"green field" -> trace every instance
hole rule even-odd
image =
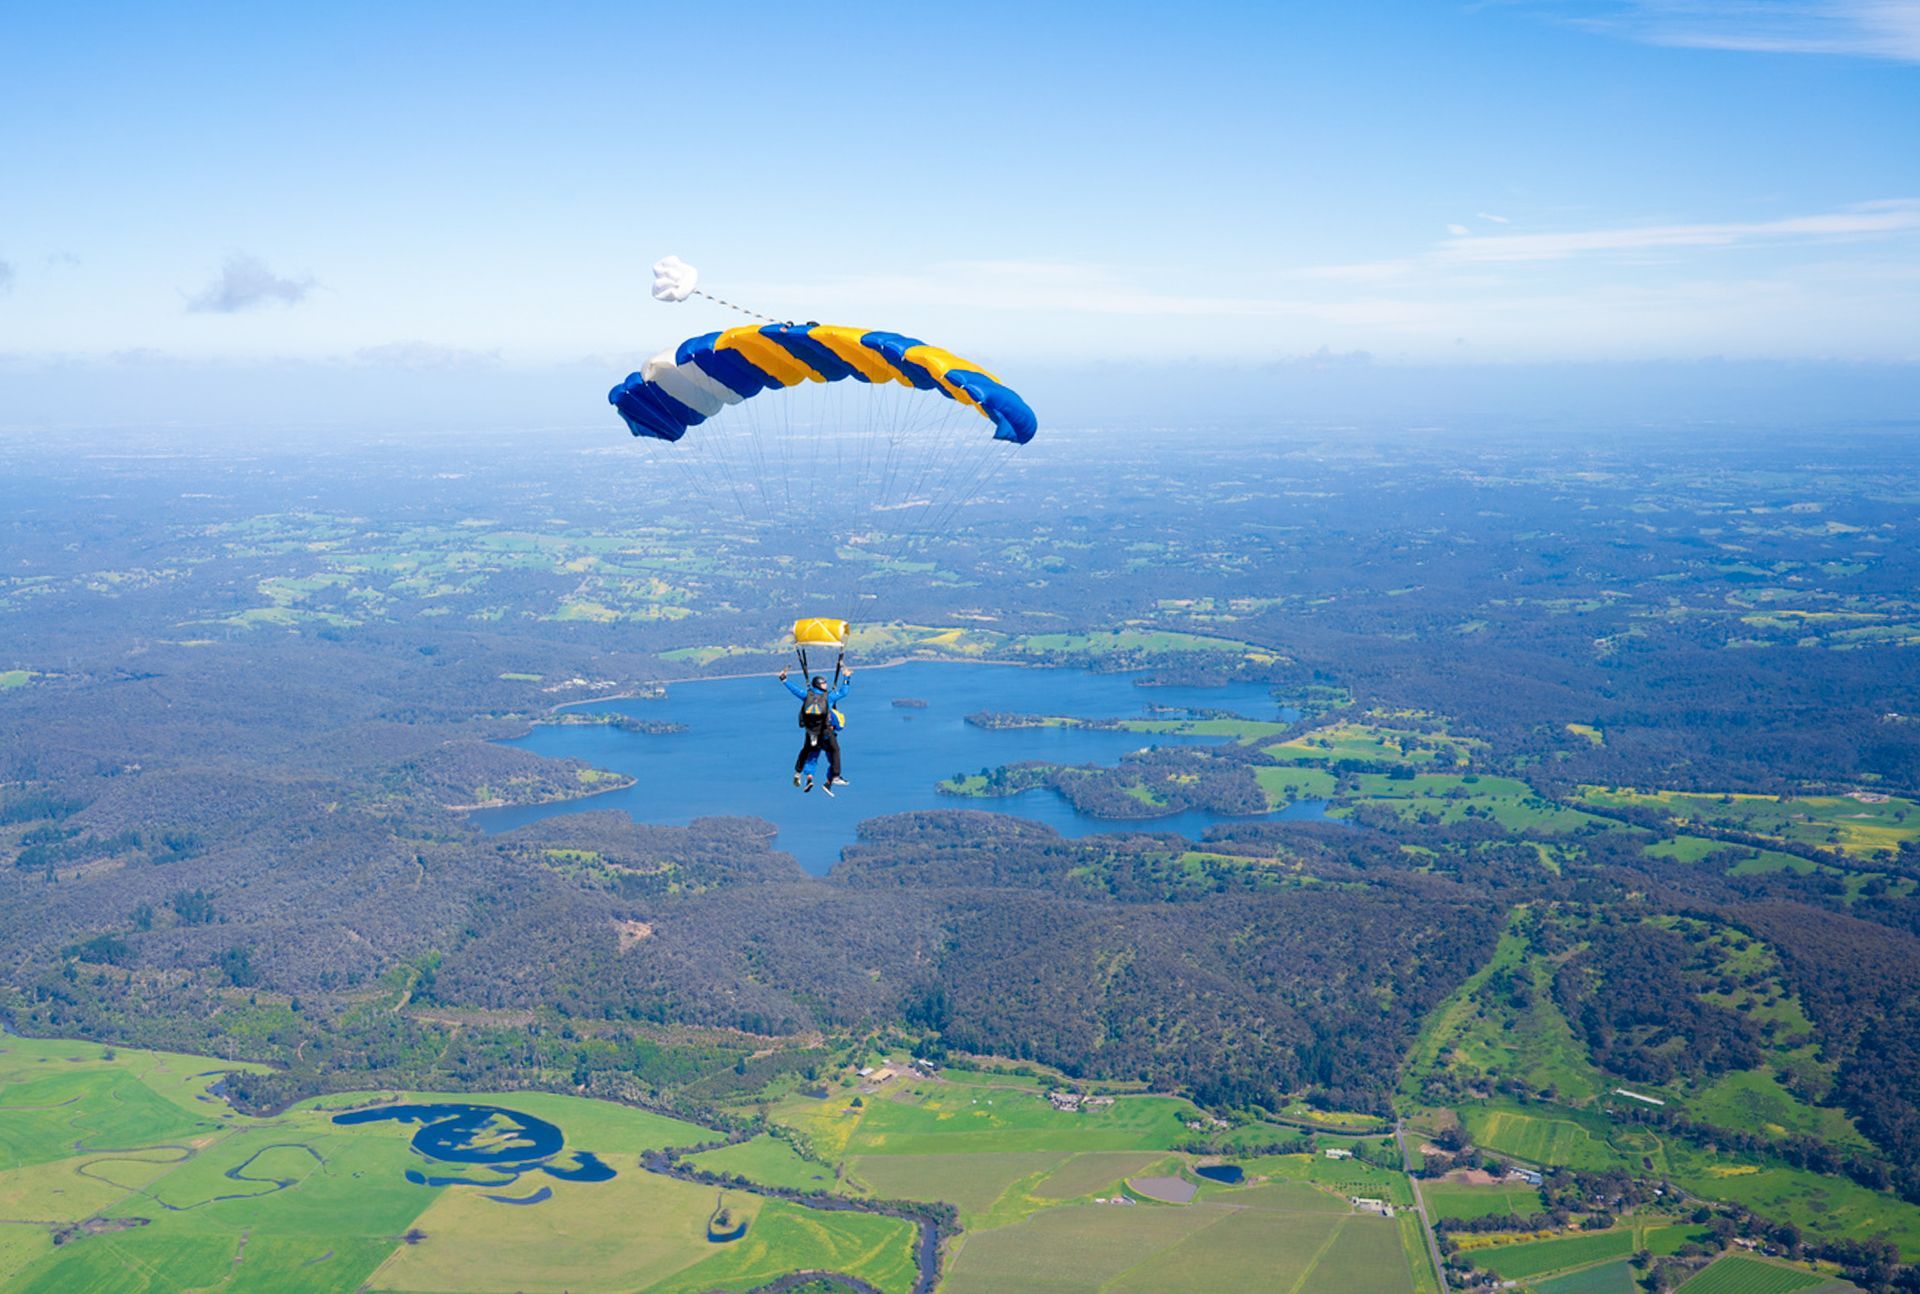
[[[1394,1221],[1352,1214],[1290,1213],[1201,1202],[1184,1207],[1087,1205],[1049,1210],[1022,1223],[968,1236],[963,1242],[944,1290],[954,1294],[983,1294],[1014,1290],[1036,1294],[1147,1294],[1152,1291],[1332,1289],[1400,1294],[1414,1288]]]
[[[1441,1071],[1474,1083],[1490,1077],[1520,1079],[1536,1091],[1552,1091],[1565,1101],[1588,1101],[1606,1090],[1609,1082],[1595,1069],[1551,995],[1553,960],[1532,950],[1523,929],[1525,909],[1517,909],[1492,958],[1430,1014],[1408,1055],[1401,1087],[1404,1096],[1418,1097],[1424,1079]],[[1488,985],[1495,976],[1522,978],[1532,989],[1527,1006],[1516,1009],[1508,994]],[[1512,1145],[1481,1144],[1532,1160],[1514,1141]],[[1495,1118],[1484,1122],[1496,1131],[1521,1135]]]
[[[1301,766],[1257,767],[1252,771],[1273,809],[1304,800],[1322,800],[1332,798],[1337,788],[1337,778],[1328,770]]]
[[[969,1228],[1015,1221],[1052,1201],[1031,1198],[1042,1184],[1071,1157],[1060,1151],[860,1156],[847,1160],[849,1172],[881,1198],[936,1199],[953,1204],[960,1212],[963,1225]]]
[[[1628,1256],[1634,1251],[1634,1235],[1631,1230],[1622,1229],[1474,1248],[1466,1251],[1475,1267],[1491,1272],[1503,1279],[1519,1280]]]
[[[1633,1294],[1637,1287],[1634,1281],[1633,1269],[1627,1260],[1622,1259],[1593,1266],[1559,1277],[1532,1283],[1531,1288],[1538,1294]]]
[[[1525,1218],[1541,1212],[1543,1208],[1540,1190],[1523,1184],[1501,1184],[1486,1186],[1440,1181],[1422,1184],[1422,1194],[1433,1216],[1465,1220],[1510,1214]]]
[[[892,1083],[883,1095],[867,1099],[858,1107],[845,1098],[820,1101],[796,1097],[774,1107],[772,1118],[797,1128],[823,1156],[914,1155],[1003,1152],[1119,1150],[1163,1150],[1191,1136],[1184,1122],[1196,1116],[1194,1106],[1181,1099],[1157,1096],[1123,1096],[1106,1109],[1069,1113],[1054,1109],[1040,1093],[995,1087],[986,1089],[934,1080]]]
[[[1673,1179],[1687,1190],[1708,1199],[1736,1202],[1768,1218],[1791,1223],[1812,1234],[1862,1239],[1881,1235],[1898,1246],[1905,1262],[1920,1258],[1920,1207],[1887,1194],[1871,1191],[1848,1180],[1781,1166],[1762,1166],[1699,1152],[1673,1150]]]
[[[1475,753],[1485,748],[1482,742],[1395,723],[1392,716],[1369,716],[1370,722],[1338,721],[1265,749],[1268,755],[1289,763],[1330,763],[1349,760],[1423,767],[1449,767],[1467,764]]]
[[[709,1243],[706,1230],[721,1193],[639,1169],[640,1151],[712,1136],[697,1126],[617,1105],[545,1093],[462,1096],[543,1117],[562,1127],[568,1151],[592,1151],[617,1171],[608,1182],[578,1182],[470,1168],[439,1168],[497,1185],[428,1187],[407,1181],[406,1172],[426,1162],[410,1146],[412,1128],[394,1123],[335,1125],[332,1113],[372,1100],[367,1094],[329,1096],[264,1120],[237,1115],[207,1090],[229,1066],[206,1058],[7,1037],[0,1040],[0,1287],[10,1291],[159,1291],[210,1287],[300,1293],[359,1289],[441,1291],[744,1290],[801,1267],[845,1271],[889,1291],[907,1291],[915,1278],[913,1226],[898,1219],[851,1212],[826,1213],[730,1189],[725,1204],[748,1234],[726,1245]],[[783,1143],[761,1138],[730,1149],[742,1164],[769,1177],[810,1166]],[[488,1197],[527,1198],[544,1185],[551,1197],[518,1207]],[[84,1224],[86,1232],[55,1248],[54,1231]]]
[[[1638,1166],[1634,1156],[1613,1149],[1608,1143],[1609,1131],[1604,1120],[1556,1107],[1534,1112],[1491,1103],[1463,1108],[1461,1115],[1475,1144],[1540,1166],[1563,1166],[1596,1171],[1625,1166]]]
[[[1380,774],[1360,774],[1353,779],[1352,800],[1390,809],[1404,821],[1449,825],[1475,820],[1496,823],[1513,831],[1564,834],[1586,827],[1612,828],[1613,823],[1548,801],[1519,779],[1472,774],[1421,774],[1411,778],[1395,778]]]
[[[706,1171],[740,1175],[754,1182],[772,1186],[806,1190],[830,1190],[836,1185],[832,1167],[805,1159],[785,1141],[763,1134],[744,1142],[689,1157],[687,1162]]]
[[[1275,653],[1235,639],[1182,632],[1122,629],[1102,632],[1029,635],[1016,640],[1017,647],[1026,652],[1050,655],[1065,654],[1131,654],[1152,655],[1202,652],[1232,654],[1259,663],[1268,663],[1278,659]]]
[[[1710,1085],[1695,1092],[1687,1103],[1692,1116],[1704,1122],[1782,1137],[1792,1134],[1815,1136],[1837,1146],[1865,1149],[1868,1143],[1842,1110],[1808,1105],[1784,1088],[1769,1068],[1723,1074]]]
[[[1594,805],[1658,809],[1680,823],[1776,838],[1831,849],[1864,859],[1896,852],[1903,841],[1920,839],[1920,804],[1897,797],[1808,796],[1794,797],[1736,793],[1700,794],[1666,791],[1644,792],[1626,788],[1583,786],[1580,798]]]
[[[1680,1287],[1691,1294],[1786,1294],[1826,1283],[1827,1277],[1741,1255],[1729,1255],[1718,1260]]]

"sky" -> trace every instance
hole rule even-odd
[[[659,347],[736,320],[708,304],[651,302],[647,266],[669,252],[695,263],[714,293],[775,315],[908,331],[1009,370],[1131,366],[1196,373],[1196,406],[1205,406],[1206,371],[1359,356],[1370,365],[1920,365],[1920,0],[1393,0],[1137,5],[1091,5],[44,5],[16,8],[0,48],[0,391],[86,390],[95,371],[138,372],[166,391],[303,368],[428,384],[470,371],[618,376]]]

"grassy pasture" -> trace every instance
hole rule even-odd
[[[1204,652],[1232,654],[1260,663],[1270,663],[1278,659],[1276,653],[1230,638],[1171,631],[1121,629],[1088,633],[1068,633],[1027,635],[1016,640],[1017,648],[1035,654],[1104,655],[1125,653],[1151,655]]]
[[[1861,1239],[1883,1234],[1900,1249],[1904,1262],[1920,1258],[1920,1208],[1888,1194],[1871,1191],[1850,1181],[1781,1166],[1763,1166],[1688,1150],[1673,1150],[1673,1179],[1687,1190],[1706,1198],[1735,1202],[1769,1218],[1786,1221],[1816,1234]]]
[[[1842,1110],[1809,1105],[1782,1086],[1769,1068],[1723,1074],[1709,1086],[1698,1090],[1687,1100],[1692,1117],[1718,1126],[1740,1128],[1782,1137],[1792,1134],[1812,1135],[1839,1146],[1866,1148],[1867,1142]]]
[[[1552,965],[1546,957],[1534,955],[1517,924],[1504,933],[1493,957],[1430,1015],[1409,1054],[1401,1086],[1402,1094],[1417,1097],[1423,1077],[1443,1067],[1458,1074],[1517,1077],[1536,1090],[1552,1088],[1566,1101],[1586,1101],[1604,1092],[1609,1084],[1590,1062],[1585,1050],[1551,996]],[[1503,994],[1487,991],[1488,982],[1497,971],[1525,974],[1534,989],[1528,1007],[1516,1010]]]
[[[1483,744],[1472,740],[1396,727],[1390,724],[1341,720],[1318,728],[1285,742],[1263,748],[1268,755],[1287,762],[1330,763],[1348,760],[1398,764],[1417,767],[1449,767],[1466,763]]]
[[[1106,1109],[1069,1113],[1055,1110],[1041,1095],[999,1090],[981,1091],[927,1082],[891,1087],[886,1098],[872,1099],[850,1113],[854,1121],[843,1142],[846,1154],[859,1155],[1165,1149],[1190,1135],[1183,1122],[1195,1116],[1194,1106],[1184,1100],[1154,1096],[1122,1096]]]
[[[1337,777],[1323,769],[1295,766],[1277,767],[1256,767],[1253,772],[1271,807],[1276,809],[1303,800],[1322,800],[1332,798],[1337,788]]]
[[[822,1213],[784,1202],[624,1169],[613,1181],[597,1183],[548,1182],[554,1198],[534,1208],[503,1207],[478,1192],[447,1190],[416,1222],[427,1238],[415,1245],[397,1247],[371,1281],[376,1289],[401,1291],[584,1291],[745,1289],[797,1268],[825,1267],[852,1272],[890,1291],[911,1287],[913,1228],[896,1219],[851,1213]],[[749,1223],[747,1236],[724,1246],[706,1240],[707,1221],[722,1198],[735,1219]]]
[[[1206,1205],[1177,1208],[1082,1205],[1045,1210],[1018,1224],[969,1234],[963,1239],[944,1287],[945,1294],[995,1294],[1014,1289],[1036,1294],[1094,1294],[1119,1275],[1222,1219],[1229,1211]]]
[[[1346,1198],[1332,1191],[1297,1181],[1269,1180],[1254,1185],[1240,1186],[1206,1185],[1200,1190],[1202,1200],[1255,1210],[1296,1213],[1327,1213],[1346,1214],[1352,1210]]]
[[[915,1280],[915,1230],[910,1223],[889,1217],[855,1213],[823,1213],[778,1199],[763,1203],[755,1226],[740,1240],[719,1247],[712,1256],[652,1289],[649,1294],[705,1294],[713,1290],[746,1291],[798,1268],[830,1269],[856,1275],[890,1294],[907,1294]]]
[[[1206,1291],[1255,1288],[1363,1291],[1395,1294],[1411,1291],[1411,1281],[1393,1221],[1376,1217],[1247,1213],[1233,1214],[1133,1268],[1105,1287],[1119,1294],[1141,1294],[1177,1290]]]
[[[1624,1165],[1628,1157],[1608,1146],[1605,1121],[1556,1107],[1552,1113],[1532,1113],[1494,1103],[1464,1107],[1462,1117],[1475,1144],[1535,1164],[1599,1171]]]
[[[1142,1173],[1158,1157],[1151,1153],[1129,1152],[1089,1152],[1070,1156],[1037,1183],[1031,1193],[1043,1200],[1068,1200],[1112,1192],[1123,1179]]]
[[[1259,1178],[1271,1181],[1304,1183],[1331,1192],[1341,1200],[1353,1196],[1383,1199],[1399,1207],[1412,1207],[1412,1195],[1408,1179],[1401,1173],[1372,1166],[1356,1159],[1332,1160],[1319,1153],[1286,1155],[1235,1157],[1230,1161],[1241,1166],[1249,1178]]]
[[[1527,1218],[1541,1211],[1543,1206],[1539,1189],[1521,1184],[1474,1185],[1465,1183],[1438,1181],[1423,1184],[1422,1193],[1431,1211],[1438,1217],[1467,1220],[1490,1216],[1516,1215]]]
[[[967,1236],[944,1289],[956,1294],[1016,1289],[1041,1294],[1131,1294],[1238,1289],[1330,1289],[1412,1294],[1413,1282],[1394,1220],[1347,1213],[1266,1211],[1202,1202],[1182,1208],[1087,1205],[1048,1210],[1019,1224]]]
[[[1066,1152],[1042,1151],[976,1154],[880,1155],[858,1157],[847,1161],[850,1172],[881,1198],[939,1200],[953,1204],[961,1213],[963,1226],[972,1227],[1015,1221],[1046,1202],[1028,1199],[1070,1156]]]
[[[754,1182],[772,1186],[808,1190],[830,1190],[835,1184],[835,1172],[831,1167],[805,1159],[783,1140],[765,1134],[744,1142],[689,1157],[686,1162],[708,1171],[742,1176]]]
[[[28,1222],[8,1222],[0,1222],[0,1286],[8,1281],[17,1273],[29,1267],[53,1251],[51,1235],[46,1227]]]
[[[503,1206],[475,1187],[430,1188],[407,1182],[405,1172],[421,1162],[411,1148],[412,1127],[392,1124],[335,1125],[331,1114],[368,1101],[367,1095],[332,1095],[266,1120],[239,1116],[207,1097],[217,1061],[72,1043],[6,1038],[0,1055],[0,1216],[24,1220],[0,1223],[0,1284],[10,1291],[161,1291],[210,1288],[315,1294],[366,1287],[389,1290],[666,1290],[672,1294],[748,1289],[799,1267],[835,1268],[903,1294],[914,1278],[913,1226],[901,1220],[855,1213],[824,1213],[735,1191],[726,1195],[734,1215],[750,1223],[746,1238],[715,1246],[705,1236],[718,1191],[643,1172],[633,1162],[641,1150],[711,1135],[692,1125],[619,1106],[548,1094],[476,1095],[557,1122],[574,1150],[594,1150],[618,1169],[611,1182],[577,1183],[539,1177],[521,1180],[506,1193],[522,1197],[544,1185],[552,1197],[534,1207]],[[733,1149],[743,1162],[770,1177],[809,1165],[779,1142],[765,1138]],[[87,1219],[102,1229],[54,1249],[48,1227]],[[425,1234],[416,1245],[399,1241],[414,1226]]]
[[[714,1189],[641,1172],[623,1172],[604,1183],[551,1182],[555,1198],[535,1207],[502,1206],[473,1191],[445,1190],[414,1223],[427,1237],[417,1244],[396,1247],[370,1282],[377,1290],[432,1291],[599,1290],[649,1288],[708,1258],[719,1249],[706,1241],[706,1225],[719,1195]],[[727,1206],[755,1232],[761,1202],[758,1197],[729,1191]]]
[[[1712,1233],[1707,1229],[1686,1224],[1674,1224],[1662,1226],[1650,1226],[1641,1229],[1639,1246],[1656,1256],[1672,1255],[1688,1243],[1711,1243]]]
[[[1920,839],[1920,804],[1896,797],[1868,803],[1848,796],[1782,797],[1744,793],[1706,794],[1584,786],[1580,798],[1589,803],[1611,807],[1655,808],[1679,822],[1731,830],[1833,849],[1864,859],[1896,852],[1903,840]]]
[[[1361,774],[1354,779],[1353,800],[1390,808],[1404,821],[1434,821],[1447,826],[1475,819],[1494,822],[1511,830],[1564,835],[1588,826],[1611,828],[1611,822],[1547,801],[1526,783],[1513,778],[1467,774],[1420,774],[1410,779],[1398,779],[1379,774]]]

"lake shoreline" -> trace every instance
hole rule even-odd
[[[898,656],[876,663],[860,665],[860,671],[887,669],[913,664],[995,665],[1027,669],[1082,668],[1078,666],[1063,666],[1031,661],[964,658],[941,656]],[[711,674],[659,680],[653,686],[662,689],[677,685],[713,681],[733,681],[774,676],[762,671]],[[659,700],[663,697],[634,692],[627,692],[556,703],[548,708],[554,711],[581,706],[624,700]],[[1134,674],[1140,670],[1115,671]]]
[[[735,671],[684,677],[665,692],[592,697],[559,704],[549,713],[574,717],[637,714],[679,726],[677,733],[631,733],[607,723],[535,723],[499,740],[510,747],[546,757],[567,758],[637,779],[636,785],[535,805],[472,810],[468,821],[490,834],[569,813],[618,810],[640,823],[682,827],[704,816],[761,820],[773,826],[777,844],[813,875],[826,874],[857,839],[859,822],[903,812],[973,810],[1043,823],[1063,837],[1143,833],[1201,840],[1214,826],[1264,819],[1270,815],[1214,812],[1198,805],[1138,807],[1114,818],[1087,813],[1054,791],[1032,796],[958,800],[939,785],[957,771],[1024,763],[1111,767],[1145,747],[1177,747],[1221,739],[1214,733],[1136,732],[1102,719],[1145,716],[1167,707],[1214,711],[1266,722],[1290,717],[1266,681],[1230,680],[1223,684],[1169,683],[1148,690],[1137,685],[1151,669],[1108,669],[1030,661],[891,656],[856,671],[883,670],[854,694],[846,737],[848,789],[831,800],[818,792],[803,796],[793,779],[800,740],[785,690],[770,686],[767,670]],[[968,722],[981,709],[1077,715],[1090,722],[993,730]],[[1324,812],[1324,805],[1301,803],[1270,816],[1296,819]],[[926,704],[896,708],[885,701],[909,696]]]

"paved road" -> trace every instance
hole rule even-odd
[[[1412,1175],[1412,1162],[1405,1138],[1404,1124],[1397,1119],[1394,1132],[1412,1190],[1417,1215],[1420,1221],[1435,1275],[1443,1294],[1449,1289],[1446,1272],[1422,1194],[1419,1179]]]

